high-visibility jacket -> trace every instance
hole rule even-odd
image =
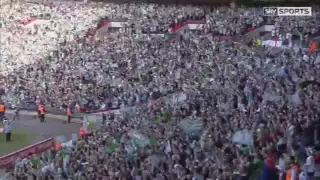
[[[82,136],[85,134],[85,131],[83,127],[82,126],[79,130],[79,135]]]
[[[309,52],[312,52],[310,53],[314,52],[317,48],[317,44],[314,42],[310,41],[309,44]]]
[[[68,107],[67,110],[67,116],[71,116],[72,114],[70,107]]]
[[[78,105],[76,105],[76,110],[80,112],[81,111],[81,107]]]
[[[41,104],[39,104],[38,106],[38,110],[39,112],[41,108],[43,108],[45,107]]]
[[[2,104],[0,104],[0,113],[4,113],[5,111],[5,106]]]
[[[296,176],[295,180],[299,180],[299,166],[296,164],[295,164],[291,166],[291,168],[286,171],[286,180],[291,180],[291,179],[292,173],[291,175],[293,168],[296,172]]]
[[[45,112],[44,107],[40,107],[39,110],[40,114],[45,114]]]
[[[55,146],[56,151],[60,150],[61,146],[61,145],[58,141],[57,143],[56,141]]]

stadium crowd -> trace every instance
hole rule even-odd
[[[263,19],[254,17],[250,10],[239,9],[235,12],[227,8],[223,9],[197,8],[181,6],[168,7],[151,5],[140,5],[135,8],[130,7],[136,5],[120,5],[106,4],[108,5],[94,4],[90,5],[79,3],[58,3],[56,2],[46,6],[37,4],[27,4],[26,9],[21,7],[22,5],[16,4],[12,6],[14,8],[4,7],[3,27],[2,38],[2,63],[2,72],[19,71],[21,72],[12,73],[15,77],[5,79],[14,81],[5,87],[15,86],[11,90],[9,98],[17,101],[22,98],[14,98],[22,96],[30,101],[39,101],[36,96],[42,96],[41,100],[56,107],[61,107],[64,101],[70,101],[88,105],[91,103],[90,107],[96,109],[106,106],[106,101],[113,101],[112,97],[107,100],[101,93],[102,89],[109,88],[104,86],[96,87],[96,97],[72,97],[65,91],[75,92],[79,90],[79,83],[77,80],[74,85],[67,85],[72,87],[64,87],[59,91],[53,91],[52,85],[57,86],[57,84],[64,83],[72,78],[80,78],[79,82],[86,79],[97,82],[97,78],[103,79],[107,79],[103,72],[99,76],[91,73],[89,67],[85,69],[76,67],[85,65],[93,52],[82,51],[83,47],[89,50],[96,46],[88,43],[84,38],[87,34],[84,29],[94,30],[99,20],[105,18],[127,20],[129,25],[128,29],[132,32],[139,31],[149,32],[155,28],[169,30],[170,24],[184,22],[186,18],[193,19],[202,19],[206,16],[208,27],[206,27],[206,32],[211,32],[216,35],[229,35],[237,33],[240,34],[247,28],[244,21],[248,24],[260,24]],[[34,16],[39,19],[51,19],[40,25],[25,25],[20,22],[23,18],[28,19],[28,16]],[[59,67],[61,61],[71,62],[66,60],[67,58],[78,59],[73,65],[66,65],[66,67]],[[81,90],[81,96],[93,93],[87,93],[92,88],[85,85]],[[107,65],[97,65],[102,72],[109,63],[99,60],[95,63]],[[221,14],[230,14],[230,19],[218,21],[214,20],[221,18]],[[51,89],[49,97],[45,97],[44,89]],[[36,68],[30,62],[39,61]],[[28,87],[16,85],[27,82]],[[236,18],[242,14],[246,17],[242,19]],[[53,74],[45,73],[41,75],[40,71],[45,72],[53,72]],[[136,45],[132,43],[126,48],[130,48]],[[163,19],[168,21],[164,24],[158,24],[157,22],[164,23]],[[80,48],[82,55],[76,54]],[[23,66],[18,70],[12,67]],[[114,65],[122,63],[120,61],[116,61]],[[110,40],[115,39],[116,35],[113,35]],[[104,46],[108,46],[108,42],[104,42]],[[112,60],[116,57],[111,57],[107,60]],[[122,77],[114,76],[116,80]],[[34,87],[40,88],[34,92]],[[64,50],[57,51],[57,47]],[[67,67],[70,72],[65,72]],[[48,66],[49,61],[52,65]],[[207,16],[204,12],[208,12]],[[124,42],[126,45],[130,43]],[[136,54],[140,54],[139,50]],[[73,56],[80,56],[76,58]],[[81,72],[77,70],[82,69]]]
[[[226,40],[219,41],[219,36],[243,35],[249,26],[254,29],[266,23],[273,23],[282,29],[281,33],[290,33],[298,27],[303,37],[311,31],[316,30],[319,19],[317,12],[311,17],[303,18],[264,18],[260,9],[253,8],[226,7],[218,8],[179,6],[167,6],[136,4],[113,4],[66,2],[52,2],[47,5],[31,4],[6,4],[12,8],[1,7],[1,11],[6,12],[6,16],[1,18],[2,29],[1,34],[1,69],[3,94],[10,103],[23,105],[23,101],[40,102],[53,107],[63,107],[76,104],[91,109],[120,108],[119,113],[108,114],[106,123],[91,131],[68,147],[42,155],[36,162],[25,159],[16,161],[14,170],[8,170],[4,178],[11,179],[77,179],[81,180],[92,179],[170,179],[195,180],[260,179],[264,180],[300,178],[309,180],[320,175],[316,168],[319,133],[318,126],[320,107],[320,96],[317,85],[313,85],[319,75],[320,60],[316,53],[305,51],[294,43],[291,48],[283,50],[272,56],[265,52],[265,47],[251,46]],[[204,20],[206,24],[204,30],[199,33],[186,33],[178,40],[169,43],[166,38],[155,37],[150,35],[156,29],[169,35],[172,24],[187,20]],[[93,42],[86,30],[94,30],[99,20],[106,17],[129,22],[129,26],[122,31],[113,31]],[[49,23],[42,25],[21,25],[20,19],[31,17],[29,15],[50,19]],[[149,38],[137,40],[132,33],[139,33],[140,28]]]

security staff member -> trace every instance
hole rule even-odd
[[[5,115],[5,111],[6,109],[4,104],[2,103],[0,103],[0,121],[3,121],[5,116],[3,115]]]
[[[294,157],[292,156],[291,155],[290,160],[291,165],[290,167],[286,172],[286,178],[284,179],[289,180],[299,180],[299,175],[300,171],[299,166],[296,162]]]
[[[80,127],[79,132],[79,136],[82,138],[86,137],[85,136],[85,129],[82,127]]]
[[[38,110],[39,112],[39,116],[40,122],[45,122],[45,110],[44,106],[40,106]]]
[[[43,104],[39,104],[38,107],[38,117],[40,120],[40,109],[45,107],[44,106]]]
[[[6,142],[7,142],[11,141],[12,125],[10,121],[6,120],[4,120],[4,125],[3,132],[5,133],[6,137]]]
[[[81,112],[81,108],[77,103],[75,107],[78,112]]]
[[[70,106],[68,106],[66,110],[67,116],[67,122],[70,123],[71,122],[72,112]]]

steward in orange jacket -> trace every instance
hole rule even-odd
[[[70,123],[71,121],[72,116],[72,112],[70,106],[68,106],[66,110],[67,116],[67,122]]]
[[[45,109],[43,105],[39,107],[38,110],[40,122],[45,122]]]
[[[1,103],[0,106],[0,122],[2,122],[4,120],[6,107],[5,106],[5,105]]]

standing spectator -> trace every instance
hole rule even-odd
[[[106,122],[106,116],[103,112],[102,117],[102,124],[104,125]]]
[[[72,115],[72,111],[70,106],[71,105],[67,106],[66,110],[67,118],[67,123],[70,123],[71,121]]]
[[[40,122],[43,123],[45,122],[45,110],[44,106],[40,106],[39,110],[39,114]]]
[[[307,156],[308,156],[306,160],[306,163],[303,165],[305,165],[306,173],[307,180],[313,180],[315,169],[314,151],[311,149],[310,148],[307,152]]]
[[[300,172],[300,168],[298,164],[297,164],[294,156],[291,156],[289,160],[290,168],[287,170],[286,175],[286,180],[294,180],[299,179]]]
[[[0,121],[4,121],[5,117],[5,112],[6,108],[3,102],[0,101]]]
[[[20,121],[20,114],[19,116],[20,111],[20,107],[16,107],[15,112],[14,110],[14,114],[13,121],[17,121],[15,120]]]
[[[4,120],[4,128],[3,130],[6,136],[6,142],[7,142],[11,141],[12,129],[12,125],[10,120]]]

